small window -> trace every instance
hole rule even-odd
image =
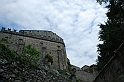
[[[40,42],[40,46],[43,46],[43,44],[44,43]]]
[[[48,39],[50,39],[50,36],[48,36]]]
[[[60,48],[60,46],[56,46],[58,47],[59,50]]]
[[[21,39],[19,39],[19,42],[23,42],[23,40]]]
[[[5,37],[5,39],[8,39],[8,37]]]

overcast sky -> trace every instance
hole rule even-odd
[[[97,53],[97,49],[96,45],[99,43],[98,40],[98,35],[99,29],[98,24],[103,23],[106,21],[106,16],[105,14],[107,11],[108,10],[98,4],[95,0],[1,0],[0,3],[0,28],[3,27],[19,30],[29,29],[30,30],[47,30],[52,31],[57,34],[64,39],[64,40],[66,47],[67,56],[70,60],[71,64],[81,67],[84,65],[90,65],[96,63]]]

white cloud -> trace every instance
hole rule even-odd
[[[89,64],[90,65],[94,63],[97,57],[96,49],[96,45],[100,42],[98,42],[98,31],[99,29],[97,25],[102,22],[103,23],[106,19],[105,14],[107,10],[105,9],[97,3],[96,2],[95,0],[62,0],[2,0],[0,4],[0,26],[4,26],[8,28],[10,27],[18,30],[25,29],[35,29],[46,30],[50,30],[56,33],[64,39],[66,46],[68,58],[70,59],[71,63],[77,66],[81,67],[85,64]]]

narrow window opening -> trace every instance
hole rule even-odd
[[[57,46],[59,51],[60,47],[60,46]]]
[[[19,42],[23,42],[23,40],[21,39],[19,39]]]
[[[43,46],[43,44],[44,43],[40,42],[40,46]]]
[[[5,39],[8,39],[8,37],[5,37]]]

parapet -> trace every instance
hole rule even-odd
[[[17,33],[15,29],[13,30],[12,31],[9,27],[7,31],[5,28],[6,27],[2,27],[1,31],[0,32],[12,34],[23,36],[35,38],[39,39],[44,40],[55,42],[64,44],[64,42],[62,38],[57,35],[57,34],[52,32],[52,31],[38,30],[21,30],[18,32]]]

